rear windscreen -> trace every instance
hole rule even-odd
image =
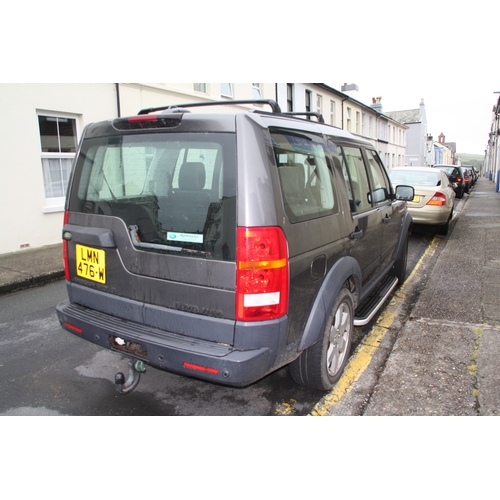
[[[84,140],[77,162],[68,205],[68,210],[122,218],[127,226],[134,244],[140,249],[159,252],[182,252],[187,255],[224,260],[235,260],[236,207],[236,147],[234,134],[142,134],[117,136]]]

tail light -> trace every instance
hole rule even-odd
[[[64,239],[63,240],[63,256],[65,275],[65,280],[70,281],[69,259],[68,252],[68,241]],[[64,218],[63,223],[65,226],[68,222],[69,216],[69,211],[66,210],[64,213]]]
[[[457,182],[459,182],[459,183],[463,181],[463,178],[461,177],[457,177]]]
[[[266,227],[252,228],[238,227],[237,238],[236,314],[236,319],[242,321],[260,321],[278,318],[286,314],[288,310],[289,280],[288,245],[283,231],[278,227]]]
[[[446,204],[446,196],[440,192],[436,192],[432,198],[431,198],[427,204],[428,205],[441,206],[445,206]]]

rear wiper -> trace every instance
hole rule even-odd
[[[179,253],[183,252],[188,253],[210,257],[212,252],[209,252],[191,249],[168,245],[153,243],[142,242],[138,234],[138,226],[134,225],[128,226],[128,228],[132,241],[133,245],[138,248],[151,249],[163,251],[174,251]]]

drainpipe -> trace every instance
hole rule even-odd
[[[116,95],[117,109],[117,113],[119,119],[121,116],[120,100],[119,83],[115,83]]]

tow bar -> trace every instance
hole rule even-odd
[[[144,362],[139,360],[134,361],[132,359],[129,363],[129,372],[127,380],[125,382],[125,377],[123,373],[119,372],[115,375],[115,382],[116,388],[119,393],[124,395],[128,394],[134,390],[137,386],[140,380],[141,373],[146,373],[146,368]]]

